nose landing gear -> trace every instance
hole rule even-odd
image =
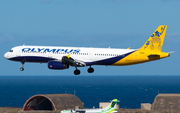
[[[21,66],[20,71],[24,71],[24,63],[26,63],[22,61],[21,64],[22,62],[22,68]]]

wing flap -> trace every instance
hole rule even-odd
[[[63,56],[62,59],[62,63],[65,64],[66,64],[77,67],[83,67],[87,65],[82,61],[78,60],[76,60],[70,57],[70,55],[66,56]]]

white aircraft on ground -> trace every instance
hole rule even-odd
[[[160,25],[145,43],[140,49],[129,49],[131,48],[123,49],[99,48],[95,48],[75,47],[64,47],[42,46],[25,46],[27,45],[13,47],[9,52],[5,53],[4,57],[9,60],[21,62],[23,66],[19,69],[22,71],[24,70],[24,63],[26,62],[47,63],[49,69],[61,70],[70,68],[68,67],[73,65],[76,69],[74,72],[75,75],[79,75],[81,71],[76,68],[80,67],[89,66],[88,70],[89,74],[94,72],[94,69],[90,66],[95,65],[105,65],[120,66],[137,64],[147,62],[164,58],[170,56],[170,54],[165,52],[161,52],[167,27],[166,25]]]
[[[64,110],[59,113],[113,113],[118,112],[114,110],[116,110],[116,106],[118,101],[117,99],[113,99],[110,104],[109,106],[108,106],[104,109],[83,109],[69,110]]]

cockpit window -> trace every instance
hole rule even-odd
[[[11,52],[13,52],[13,50],[8,51]]]

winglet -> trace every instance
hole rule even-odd
[[[67,57],[70,58],[70,55],[72,54],[68,54]]]
[[[128,49],[132,48],[130,47],[128,48],[126,49]]]

